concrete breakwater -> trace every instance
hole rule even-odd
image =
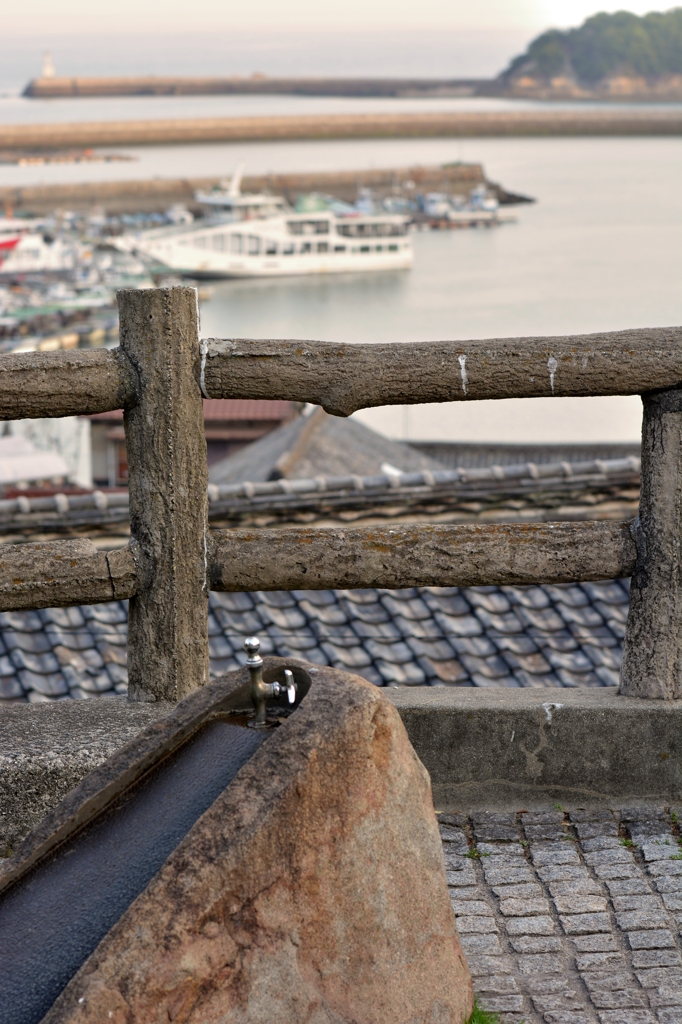
[[[163,95],[193,95],[238,94],[362,97],[412,97],[416,96],[443,97],[471,96],[482,86],[494,84],[483,79],[333,78],[278,78],[255,74],[249,77],[232,76],[228,77],[131,76],[121,77],[52,77],[32,79],[25,88],[23,95],[34,98],[120,96]]]
[[[102,207],[109,213],[165,211],[172,203],[181,203],[198,210],[194,197],[197,190],[205,191],[219,185],[219,178],[201,178],[158,179],[137,181],[97,182],[21,187],[0,188],[0,207],[19,213],[48,213],[59,208],[81,210]],[[377,195],[387,195],[396,190],[420,192],[443,191],[466,194],[474,187],[486,181],[482,165],[473,163],[442,166],[329,172],[318,172],[245,176],[242,181],[243,192],[254,192],[267,190],[293,203],[298,195],[310,192],[328,193],[351,202],[356,200],[359,187],[368,187]],[[522,200],[493,185],[502,201]]]
[[[254,141],[279,141],[313,139],[436,137],[583,136],[682,135],[682,111],[675,109],[611,109],[607,110],[560,110],[353,115],[215,118],[29,125],[4,125],[0,127],[0,149],[44,149],[54,148]]]

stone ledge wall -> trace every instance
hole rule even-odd
[[[541,691],[420,688],[392,688],[384,695],[397,707],[414,747],[430,774],[437,810],[547,808],[553,805],[606,807],[652,803],[671,804],[682,803],[682,701],[648,701],[620,696],[609,690]],[[14,849],[21,838],[89,772],[144,727],[171,711],[173,704],[129,704],[124,697],[36,705],[16,704],[0,709],[0,850]]]

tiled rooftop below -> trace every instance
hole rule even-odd
[[[384,590],[217,593],[210,594],[209,635],[211,674],[215,677],[244,663],[243,640],[253,633],[261,638],[261,653],[299,658],[356,672],[378,686],[426,685],[496,687],[536,687],[617,686],[629,597],[629,580],[556,586],[451,588],[416,588],[393,591]],[[35,611],[0,613],[0,701],[38,701],[71,698],[79,699],[125,692],[127,687],[126,653],[127,609],[125,601],[107,604]]]

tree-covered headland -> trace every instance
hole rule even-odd
[[[658,98],[682,98],[682,6],[663,12],[652,12],[640,17],[625,11],[612,14],[600,13],[587,19],[580,27],[563,31],[552,29],[537,37],[523,54],[514,59],[496,82],[499,86],[518,95],[559,95],[650,96]]]

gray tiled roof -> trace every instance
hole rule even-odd
[[[321,476],[371,475],[380,473],[382,464],[387,463],[404,472],[443,469],[442,464],[412,447],[385,437],[356,420],[332,416],[318,408],[309,415],[300,417],[272,431],[257,441],[211,466],[208,479],[215,485],[266,481],[283,476],[291,480]]]
[[[576,462],[515,463],[488,467],[385,472],[364,476],[354,474],[243,482],[208,486],[210,522],[225,526],[260,526],[300,522],[324,524],[376,520],[461,522],[480,521],[554,521],[584,519],[628,519],[636,514],[639,496],[640,459],[634,455],[617,459]],[[29,498],[24,495],[0,501],[0,542],[12,541],[39,535],[42,540],[73,534],[127,538],[129,531],[128,492],[95,492],[78,495],[59,494]]]
[[[399,590],[311,591],[210,594],[209,633],[211,672],[215,677],[244,663],[243,640],[250,633],[260,635],[262,653],[300,658],[357,672],[376,685],[432,685],[564,687],[617,685],[628,604],[629,582],[624,580],[559,586],[448,588],[418,588]],[[126,692],[126,602],[109,604],[23,612],[0,612],[0,699],[37,701],[91,697]]]
[[[641,446],[638,442],[619,442],[557,443],[505,443],[430,441],[410,441],[408,445],[449,468],[477,468],[533,463],[539,465],[551,462],[583,462],[593,460],[605,461],[633,457],[639,459]]]

